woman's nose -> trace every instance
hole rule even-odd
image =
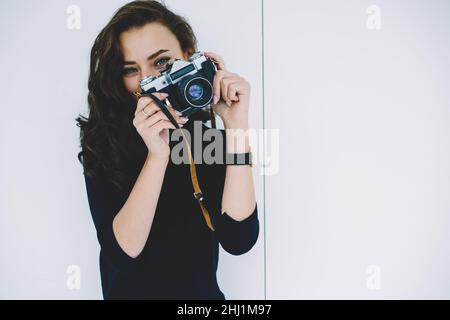
[[[149,69],[149,68],[145,69],[146,70],[142,69],[141,71],[141,75],[142,79],[146,78],[150,76],[158,76],[161,74],[158,71]]]

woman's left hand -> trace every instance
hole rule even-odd
[[[223,58],[219,55],[212,52],[204,52],[205,56],[215,61],[218,70],[215,75],[213,85],[213,93],[214,97],[213,106],[213,110],[220,116],[224,123],[226,129],[248,129],[248,118],[251,86],[245,79],[237,74],[227,71]]]

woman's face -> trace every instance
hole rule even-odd
[[[159,23],[153,23],[149,23],[140,28],[131,29],[122,33],[119,38],[120,44],[124,59],[123,72],[123,78],[126,89],[131,93],[136,92],[140,92],[139,81],[143,78],[149,76],[158,76],[167,63],[177,59],[188,60],[187,53],[182,52],[179,42],[174,34],[166,27]]]

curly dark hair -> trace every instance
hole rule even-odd
[[[144,1],[132,1],[119,9],[97,37],[92,48],[90,58],[90,71],[88,83],[88,104],[89,114],[88,119],[80,114],[76,120],[80,131],[81,150],[78,155],[78,159],[83,166],[85,175],[89,176],[102,175],[121,190],[130,182],[138,167],[129,165],[133,163],[142,164],[148,152],[145,144],[132,123],[134,116],[136,101],[132,94],[126,91],[122,76],[123,57],[119,43],[119,37],[121,33],[131,29],[141,27],[148,23],[157,22],[167,27],[178,39],[182,51],[191,54],[197,50],[197,40],[191,27],[185,19],[169,10],[164,4],[157,1]],[[206,121],[208,113],[206,112],[190,118]]]

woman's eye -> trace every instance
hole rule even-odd
[[[155,63],[155,64],[158,68],[159,67],[163,66],[170,60],[166,58],[163,58],[158,60]],[[164,63],[161,63],[162,62]]]
[[[123,74],[126,75],[131,75],[137,72],[137,69],[135,68],[126,68],[123,70]]]

